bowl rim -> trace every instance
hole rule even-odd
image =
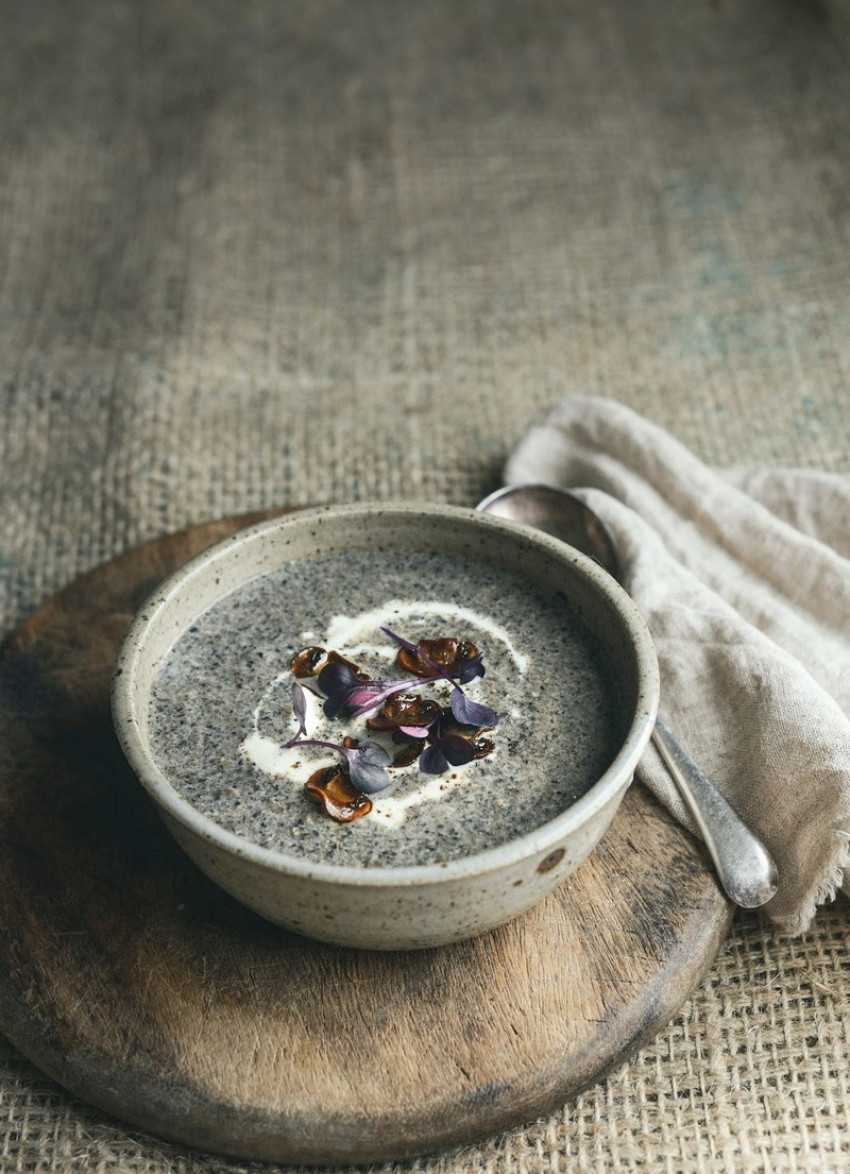
[[[527,526],[462,506],[405,501],[376,501],[298,509],[249,525],[207,547],[165,578],[141,605],[122,640],[113,671],[110,695],[113,724],[122,750],[140,784],[162,813],[190,832],[232,856],[287,877],[374,888],[424,886],[493,873],[546,852],[587,821],[591,821],[629,783],[654,727],[660,696],[659,668],[654,643],[641,613],[627,592],[594,560],[560,540]],[[552,819],[497,846],[446,861],[411,865],[370,867],[316,861],[260,845],[222,827],[181,796],[155,762],[136,720],[135,692],[144,639],[174,596],[237,546],[261,540],[266,533],[295,525],[303,527],[328,516],[356,520],[376,513],[455,520],[536,545],[573,564],[612,603],[632,645],[636,660],[637,693],[632,717],[620,747],[610,765],[580,798]]]

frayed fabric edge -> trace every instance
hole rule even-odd
[[[783,916],[771,915],[769,905],[766,911],[775,924],[790,935],[798,936],[808,931],[820,907],[835,900],[846,876],[850,881],[850,830],[836,829],[833,834],[836,843],[830,859],[824,867],[822,875],[816,882],[808,897],[796,913]]]

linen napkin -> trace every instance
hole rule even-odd
[[[806,931],[819,904],[834,898],[842,882],[850,886],[850,478],[805,469],[710,468],[673,437],[619,403],[602,398],[576,397],[560,401],[524,436],[505,468],[507,484],[543,482],[576,490],[612,529],[623,562],[622,582],[640,608],[656,643],[662,679],[661,714],[772,854],[780,873],[779,889],[765,910],[780,927],[794,935]],[[638,776],[685,826],[696,829],[653,745],[640,763]]]

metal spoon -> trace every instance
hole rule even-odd
[[[652,736],[654,744],[678,788],[701,834],[724,889],[732,901],[743,908],[756,908],[770,900],[777,890],[778,873],[775,863],[763,844],[747,827],[723,795],[701,770],[662,719],[658,718]],[[523,485],[503,488],[483,499],[477,509],[544,531],[592,557],[615,578],[619,578],[620,563],[614,539],[604,522],[579,498],[568,491],[547,485]]]

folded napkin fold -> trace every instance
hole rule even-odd
[[[700,765],[772,852],[780,873],[779,889],[766,911],[788,933],[805,932],[819,904],[834,898],[843,878],[850,887],[850,478],[799,469],[710,468],[670,435],[615,401],[577,396],[560,401],[522,440],[506,466],[507,484],[543,482],[576,490],[611,528],[621,553],[624,585],[638,605],[656,641],[662,680],[661,712]],[[654,747],[648,748],[637,775],[683,824],[696,830]]]

